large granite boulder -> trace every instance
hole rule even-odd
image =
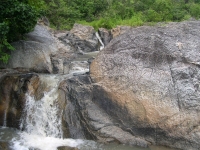
[[[172,23],[160,26],[150,27],[146,26],[134,28],[112,40],[110,44],[102,51],[92,63],[90,67],[90,73],[92,80],[95,84],[98,92],[96,92],[92,100],[101,109],[112,118],[118,120],[119,126],[121,126],[134,136],[143,138],[147,141],[153,144],[164,145],[180,148],[193,150],[200,149],[200,90],[199,86],[200,82],[200,73],[199,69],[200,63],[200,21],[190,21],[192,22]]]
[[[50,56],[51,54],[56,52],[57,50],[57,45],[55,40],[52,35],[47,28],[47,27],[40,25],[36,25],[34,31],[29,33],[25,36],[25,40],[23,40],[16,42],[12,44],[15,48],[15,50],[11,52],[11,56],[9,60],[8,64],[0,64],[0,67],[7,68],[24,68],[28,69],[32,71],[46,73],[51,73],[52,71],[51,61]]]

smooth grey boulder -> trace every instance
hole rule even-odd
[[[125,128],[129,129],[129,132],[136,136],[143,138],[153,144],[169,146],[184,149],[188,149],[193,150],[200,149],[200,88],[200,73],[199,69],[200,65],[200,21],[188,21],[179,23],[171,23],[160,26],[151,27],[147,26],[133,28],[113,39],[105,49],[101,51],[91,64],[90,69],[90,74],[92,81],[102,89],[101,92],[96,92],[95,96],[92,100],[112,118],[116,118],[121,121],[121,125]],[[101,97],[101,100],[97,100]]]
[[[47,28],[44,26],[40,25],[36,25],[34,31],[29,33],[25,36],[25,40],[20,40],[22,41],[15,42],[12,44],[15,48],[15,50],[11,52],[11,55],[8,64],[0,64],[0,67],[5,68],[22,68],[29,69],[30,71],[46,73],[51,73],[52,69],[50,55],[58,50],[57,45],[54,38]]]

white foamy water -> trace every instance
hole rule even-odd
[[[34,96],[31,96],[30,93],[26,93],[26,102],[25,106],[21,120],[20,127],[23,132],[19,133],[20,136],[16,138],[13,138],[12,143],[13,143],[12,148],[14,150],[28,150],[31,148],[43,150],[57,150],[57,147],[61,146],[65,146],[76,147],[83,143],[83,140],[66,139],[62,139],[63,135],[62,130],[62,121],[61,123],[62,112],[59,108],[58,101],[58,94],[57,90],[58,90],[59,79],[54,76],[50,75],[52,76],[40,76],[40,79],[42,83],[45,87],[44,96],[39,100],[35,100]]]
[[[40,135],[45,136],[51,136],[60,138],[62,137],[61,122],[61,114],[58,114],[58,110],[56,102],[57,94],[55,91],[55,89],[53,89],[47,93],[45,91],[44,96],[41,100],[36,101],[34,98],[27,94],[26,97],[26,102],[24,114],[22,120],[21,118],[21,123],[20,128],[26,131],[27,133]]]
[[[96,34],[96,36],[98,39],[100,43],[101,44],[100,49],[101,50],[105,47],[104,44],[101,39],[98,32],[94,33]]]
[[[22,115],[20,127],[21,127],[21,131],[12,128],[0,127],[0,142],[8,142],[12,150],[57,150],[57,148],[61,146],[76,147],[80,150],[174,150],[163,147],[152,147],[146,148],[130,147],[125,145],[113,144],[103,145],[92,141],[76,139],[63,139],[61,116],[62,118],[62,112],[59,108],[58,101],[59,96],[57,91],[60,79],[65,78],[71,77],[70,73],[67,75],[62,77],[50,75],[41,75],[40,79],[44,87],[44,96],[40,100],[36,100],[30,93],[26,93],[26,105],[23,111],[23,115]],[[6,126],[6,116],[4,116],[4,122]],[[79,69],[79,71],[85,71],[80,69]]]
[[[62,146],[77,147],[84,143],[84,141],[82,140],[76,139],[78,140],[72,139],[64,139],[52,137],[47,137],[38,135],[30,134],[24,132],[20,134],[20,139],[15,139],[13,140],[13,144],[11,148],[14,150],[29,150],[31,148],[43,150],[57,150],[57,147]]]
[[[35,98],[34,97],[29,95],[29,93],[26,94],[26,102],[23,114],[21,120],[20,128],[30,134],[34,134],[44,136],[50,136],[55,137],[62,138],[61,119],[62,113],[59,112],[58,103],[57,105],[58,100],[58,96],[57,89],[58,79],[54,79],[56,77],[48,76],[44,78],[40,77],[43,83],[41,84],[47,84],[48,82],[47,90],[50,90],[48,91],[44,91],[44,95],[42,99],[40,100],[35,100]]]
[[[9,108],[6,108],[4,113],[3,126],[6,127],[7,125],[7,120],[6,122],[7,116],[7,109]]]
[[[82,72],[82,74],[86,72],[89,72],[89,65],[87,61],[75,61],[71,62],[71,67],[69,73],[69,74],[78,73],[76,74],[81,74]]]

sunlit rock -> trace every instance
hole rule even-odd
[[[96,91],[101,90],[94,94],[93,101],[108,114],[117,120],[119,126],[136,136],[141,137],[154,144],[160,144],[185,149],[199,149],[200,131],[199,119],[200,111],[200,101],[199,78],[200,74],[199,70],[200,60],[200,21],[190,21],[192,22],[172,23],[161,26],[150,27],[146,26],[134,28],[115,38],[109,44],[97,57],[92,63],[90,67],[90,75],[97,88]]]

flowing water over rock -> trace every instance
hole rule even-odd
[[[62,139],[63,135],[62,131],[62,127],[61,120],[62,112],[58,103],[58,89],[59,79],[54,76],[50,75],[40,75],[41,84],[46,85],[43,97],[39,100],[35,99],[34,95],[31,95],[31,91],[28,91],[25,96],[26,100],[25,106],[20,121],[20,128],[22,132],[17,131],[17,136],[12,139],[12,143],[11,148],[14,150],[28,150],[31,148],[35,149],[48,150],[56,150],[58,146],[65,146],[76,147],[84,142],[81,140],[66,139]]]
[[[115,143],[111,144],[107,144],[105,145],[97,143],[93,141],[83,140],[65,139],[50,137],[45,137],[33,135],[31,135],[25,132],[22,132],[18,130],[11,128],[0,127],[0,149],[3,150],[57,150],[58,147],[63,147],[67,146],[65,150],[68,150],[67,147],[76,147],[78,148],[73,150],[176,150],[174,149],[170,149],[165,147],[153,146],[152,146],[148,148],[132,147],[120,144]],[[8,144],[8,141],[12,141],[10,142]]]
[[[44,96],[39,100],[35,100],[34,96],[31,96],[30,93],[26,93],[26,102],[21,120],[20,125],[20,129],[30,134],[33,134],[45,136],[51,136],[60,138],[62,137],[61,120],[62,112],[58,112],[60,111],[58,103],[58,94],[57,89],[59,81],[55,76],[40,76],[41,84],[46,84],[48,83],[47,87],[48,91],[44,91]]]
[[[58,147],[63,146],[72,147],[76,147],[80,150],[131,150],[129,149],[136,150],[154,150],[154,148],[143,148],[131,147],[123,145],[115,144],[111,144],[105,145],[97,143],[93,141],[78,139],[63,138],[62,121],[62,109],[60,103],[60,99],[58,89],[60,81],[73,77],[73,73],[66,75],[61,76],[49,75],[39,75],[40,85],[43,85],[43,91],[39,91],[43,93],[43,94],[39,100],[35,94],[38,92],[30,91],[34,89],[30,87],[29,88],[25,95],[26,102],[20,120],[20,130],[4,127],[0,127],[0,143],[4,142],[8,143],[9,150],[57,150]]]
[[[94,33],[96,34],[96,36],[98,39],[101,45],[100,48],[101,51],[104,47],[104,43],[102,41],[98,32]]]
[[[95,31],[92,27],[75,24],[71,31],[57,35],[58,43],[58,47],[49,51],[48,55],[44,54],[46,62],[41,64],[39,60],[27,53],[32,58],[30,63],[23,63],[22,68],[14,68],[21,66],[10,65],[15,70],[9,73],[0,71],[0,150],[72,150],[169,150],[173,150],[164,147],[150,146],[159,144],[168,146],[194,150],[199,149],[199,102],[198,104],[199,82],[198,41],[199,35],[197,30],[195,24],[199,26],[199,23],[172,25],[176,30],[180,36],[171,37],[175,32],[167,27],[157,28],[147,27],[143,27],[130,30],[132,32],[124,33],[128,28],[118,28],[114,29],[110,32],[103,29],[98,31],[100,36]],[[39,48],[36,42],[34,51],[42,52],[47,48],[43,43]],[[43,37],[39,37],[39,42],[48,44],[53,37],[44,42]],[[188,42],[188,35],[192,37],[196,36],[192,43]],[[41,73],[53,73],[57,75],[46,75]],[[146,147],[146,148],[133,147],[134,145]],[[32,62],[38,62],[32,68]],[[125,33],[122,37],[117,35]],[[96,50],[105,48],[100,52]],[[192,81],[191,86],[187,84]],[[95,140],[104,144],[94,142]],[[44,62],[43,57],[40,61]],[[99,52],[99,55],[93,60]],[[34,73],[32,71],[40,73],[40,74]],[[30,36],[29,39],[34,40]],[[23,50],[27,50],[26,46]],[[127,145],[117,144],[122,143]],[[183,92],[179,93],[181,89]]]

